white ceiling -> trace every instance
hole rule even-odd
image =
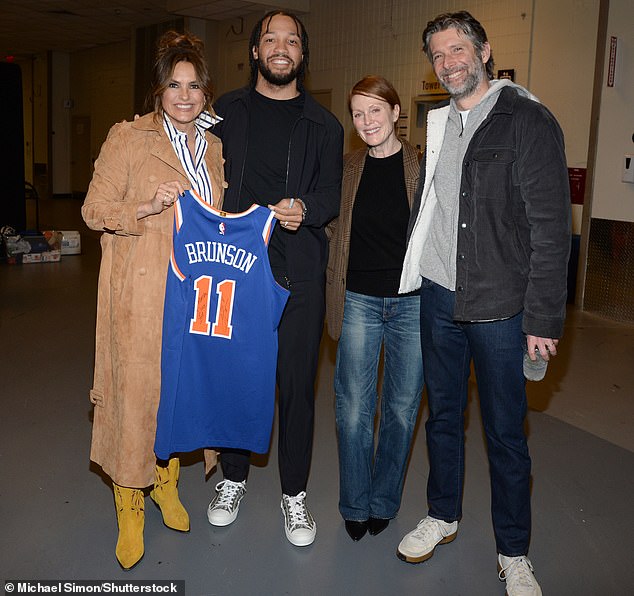
[[[180,17],[192,17],[211,20],[223,20],[283,7],[299,13],[307,11],[309,0],[272,0],[268,2],[260,0],[249,1],[239,0],[94,0],[90,1],[74,0],[0,0],[0,61],[7,56],[22,57],[49,50],[69,52],[129,39],[136,27],[151,25]]]

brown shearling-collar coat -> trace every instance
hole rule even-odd
[[[178,180],[187,188],[191,186],[159,118],[157,124],[152,113],[135,121],[115,124],[111,129],[95,164],[95,170],[82,210],[83,219],[91,229],[103,231],[101,238],[102,256],[98,286],[94,382],[90,395],[94,408],[91,460],[99,464],[115,483],[125,487],[142,488],[153,484],[156,459],[153,450],[160,390],[160,362],[163,307],[167,270],[172,247],[173,207],[139,220],[135,219],[138,204],[152,199],[160,183]],[[213,189],[214,206],[221,207],[225,185],[220,139],[206,132],[208,147],[205,157]],[[206,454],[208,468],[215,464],[213,451]]]
[[[328,333],[333,340],[338,340],[341,334],[343,319],[347,272],[349,255],[352,214],[358,188],[360,182],[368,152],[368,148],[363,148],[344,155],[344,161],[341,203],[339,217],[327,226],[330,234],[329,259],[327,270],[326,299],[326,314]],[[406,141],[402,140],[405,183],[408,201],[411,209],[420,173],[419,159],[417,149]]]

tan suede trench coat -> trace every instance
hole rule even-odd
[[[163,308],[167,270],[172,247],[173,207],[139,220],[135,217],[138,204],[152,199],[160,183],[179,179],[186,189],[192,187],[163,127],[162,120],[154,121],[154,114],[148,114],[135,121],[119,123],[112,127],[96,161],[94,174],[82,210],[83,219],[91,229],[103,231],[101,238],[102,257],[98,286],[94,383],[89,395],[95,409],[90,459],[99,464],[115,483],[125,487],[141,488],[153,484],[156,459],[153,450],[160,390],[160,364]],[[225,186],[220,139],[207,132],[208,147],[205,157],[212,185],[215,207],[221,206]],[[208,467],[214,464],[215,452],[206,453]]]
[[[333,340],[338,340],[341,334],[343,319],[347,272],[349,256],[352,214],[358,188],[368,152],[368,148],[362,148],[344,156],[341,203],[339,217],[329,225],[330,236],[329,259],[327,270],[326,299],[326,316],[328,333]],[[402,140],[405,183],[408,201],[411,209],[416,189],[419,179],[419,158],[417,150],[406,141]]]

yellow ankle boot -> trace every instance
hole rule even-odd
[[[123,487],[113,483],[113,487],[119,532],[116,548],[116,556],[123,569],[130,569],[141,559],[144,553],[143,531],[144,527],[144,498],[142,490]]]
[[[171,458],[167,467],[156,465],[155,471],[155,482],[153,490],[150,492],[150,496],[160,508],[163,518],[164,524],[168,527],[179,531],[186,532],[190,530],[190,523],[188,514],[179,499],[177,485],[180,466],[178,458]]]

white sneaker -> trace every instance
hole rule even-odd
[[[282,495],[281,508],[284,515],[284,522],[286,537],[294,546],[308,546],[314,542],[316,535],[316,524],[313,517],[306,507],[306,492],[302,491],[298,495],[294,496]]]
[[[210,524],[217,526],[226,526],[234,522],[238,515],[240,503],[246,491],[246,481],[239,482],[235,482],[228,480],[224,480],[216,485],[215,490],[218,492],[208,506],[207,516]]]
[[[533,567],[530,561],[526,556],[509,557],[499,554],[498,559],[499,579],[506,582],[506,592],[507,596],[542,596],[542,591],[533,573]]]
[[[398,558],[409,563],[419,563],[428,559],[433,555],[435,547],[439,544],[449,543],[455,539],[457,535],[458,522],[456,521],[449,523],[427,516],[418,523],[416,529],[406,534],[398,546],[397,553]]]

